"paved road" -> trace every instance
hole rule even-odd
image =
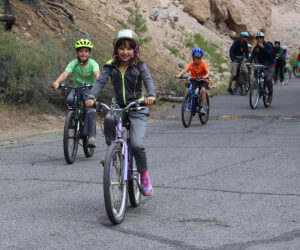
[[[149,198],[144,198],[140,207],[133,209],[129,207],[124,223],[113,227],[107,218],[104,206],[102,183],[102,168],[98,162],[105,153],[104,138],[98,133],[96,154],[90,159],[86,159],[81,149],[74,165],[65,165],[62,149],[62,132],[56,132],[16,138],[10,141],[8,137],[0,139],[0,249],[229,249],[300,249],[300,130],[300,81],[292,79],[288,86],[276,86],[274,102],[270,108],[264,109],[262,102],[257,110],[250,110],[247,97],[225,95],[211,98],[211,112],[213,119],[204,126],[194,119],[190,128],[185,129],[177,118],[166,120],[151,120],[149,123],[146,143],[151,175],[154,186],[154,195]],[[180,113],[177,109],[175,116]]]

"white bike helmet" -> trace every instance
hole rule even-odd
[[[255,34],[255,38],[260,37],[264,37],[264,33],[263,32],[259,32]]]

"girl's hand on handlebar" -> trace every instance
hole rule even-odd
[[[85,102],[85,106],[88,108],[93,108],[94,102],[94,100],[88,100]]]
[[[155,98],[150,96],[150,97],[145,98],[145,103],[148,107],[148,105],[153,105],[153,104],[155,100]]]

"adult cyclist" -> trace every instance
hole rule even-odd
[[[247,61],[249,58],[247,41],[248,41],[249,36],[248,32],[241,32],[241,36],[240,38],[235,40],[232,45],[229,51],[232,67],[231,72],[231,76],[229,81],[229,85],[227,91],[231,94],[235,94],[237,86],[235,82],[234,85],[234,92],[231,87],[233,81],[237,74],[239,65],[241,67],[244,79],[247,81],[248,77],[248,70],[245,63],[244,62],[244,57],[246,57]]]
[[[260,64],[265,66],[264,70],[263,71],[265,75],[265,81],[269,92],[268,101],[271,102],[272,100],[273,93],[273,89],[272,80],[274,72],[274,65],[273,50],[273,45],[264,41],[264,34],[263,32],[259,32],[255,34],[255,36],[257,44],[253,49],[251,55],[250,59],[249,57],[249,62],[252,63],[254,59]]]

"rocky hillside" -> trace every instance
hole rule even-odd
[[[164,84],[167,78],[171,77],[190,61],[190,48],[183,45],[190,34],[200,33],[206,39],[217,45],[216,50],[227,58],[228,49],[234,38],[238,36],[241,31],[247,31],[253,36],[255,32],[261,31],[265,32],[268,40],[281,39],[291,50],[296,51],[299,44],[300,0],[283,1],[279,0],[251,0],[247,1],[235,0],[157,0],[150,1],[144,0],[61,0],[4,0],[10,3],[9,13],[16,18],[12,30],[18,38],[30,43],[34,43],[44,31],[57,42],[57,47],[61,46],[61,40],[68,31],[75,29],[79,33],[101,42],[104,57],[111,55],[111,45],[114,34],[126,24],[129,15],[134,7],[135,2],[139,3],[141,13],[146,17],[148,32],[143,35],[153,38],[150,42],[144,44],[141,50],[143,59],[149,66],[158,86]],[[216,76],[216,81],[222,81],[222,75],[215,69],[215,65],[211,63],[211,68]],[[222,65],[223,71],[227,69],[226,65]]]

